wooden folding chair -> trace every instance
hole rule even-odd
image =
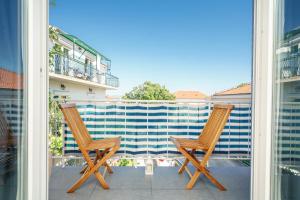
[[[213,110],[202,132],[197,140],[177,138],[171,137],[172,142],[176,145],[177,148],[182,154],[186,159],[185,160],[178,172],[180,175],[186,169],[188,173],[187,165],[190,161],[196,169],[194,175],[192,175],[190,180],[186,186],[187,189],[192,189],[200,175],[202,173],[215,185],[221,190],[224,191],[226,190],[224,186],[217,181],[210,173],[206,166],[209,159],[212,154],[216,144],[218,141],[226,123],[229,117],[230,113],[233,108],[233,105],[214,105]],[[201,150],[205,152],[203,159],[200,161],[196,158],[195,153],[197,150]]]
[[[60,107],[63,113],[65,120],[71,131],[75,140],[76,141],[85,161],[87,162],[87,167],[82,171],[83,175],[81,177],[74,185],[69,188],[67,192],[70,193],[74,192],[77,189],[93,174],[94,174],[96,178],[104,189],[109,189],[109,186],[104,179],[103,175],[99,172],[99,168],[104,165],[109,173],[113,173],[111,168],[106,161],[112,156],[113,156],[120,147],[120,137],[98,140],[92,140],[92,139],[85,125],[80,116],[75,104],[61,104]],[[89,154],[90,151],[95,151],[96,155],[95,159],[92,159]]]

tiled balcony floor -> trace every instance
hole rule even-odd
[[[187,174],[178,175],[177,171],[179,167],[156,167],[153,176],[145,176],[144,172],[144,168],[118,167],[113,167],[114,175],[106,174],[105,178],[110,186],[110,190],[103,190],[93,176],[89,178],[87,182],[75,192],[67,195],[66,190],[80,177],[79,173],[80,167],[67,167],[63,168],[57,167],[52,168],[52,172],[49,185],[49,200],[65,200],[69,199],[76,200],[170,200],[217,200],[222,199],[235,200],[245,200],[250,199],[250,167],[231,164],[227,160],[225,165],[222,161],[211,161],[209,169],[212,173],[228,190],[224,192],[220,191],[202,175],[192,190],[186,190],[185,185],[189,179]]]

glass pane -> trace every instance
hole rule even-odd
[[[25,176],[23,172],[25,149],[24,142],[25,138],[24,123],[24,115],[23,78],[24,66],[22,62],[22,40],[21,35],[22,31],[21,16],[21,0],[0,0],[0,199],[10,200],[21,199],[22,195],[23,180]]]
[[[275,21],[275,29],[274,72],[274,79],[273,83],[274,87],[274,107],[273,112],[274,114],[272,162],[273,171],[272,184],[272,199],[278,199],[283,200],[287,199],[292,200],[300,199],[300,192],[299,188],[300,182],[300,49],[300,0],[276,0]]]

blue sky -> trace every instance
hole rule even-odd
[[[120,89],[108,94],[123,94],[135,86],[149,80],[164,85],[173,92],[177,90],[198,90],[208,94],[235,86],[242,82],[249,82],[251,78],[252,0],[246,0],[126,0],[72,0],[56,0],[56,6],[50,9],[50,24],[57,26],[69,33],[76,35],[112,60],[112,73],[120,78]]]

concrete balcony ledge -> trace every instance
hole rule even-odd
[[[89,86],[99,88],[101,88],[115,90],[117,89],[117,87],[111,86],[103,83],[94,82],[90,80],[86,80],[70,76],[59,74],[55,74],[57,73],[50,72],[49,74],[49,78],[55,80],[61,80],[75,84],[77,84]]]
[[[220,160],[218,164],[210,163],[209,169],[212,173],[228,190],[224,192],[220,191],[203,176],[199,180],[192,190],[186,190],[185,186],[189,179],[188,175],[184,173],[180,175],[177,174],[178,167],[155,167],[153,176],[146,176],[143,167],[134,168],[132,167],[113,167],[114,173],[111,175],[106,173],[105,178],[110,186],[109,190],[103,190],[94,177],[90,177],[86,183],[75,192],[67,195],[66,191],[80,176],[80,167],[54,167],[50,178],[49,191],[49,200],[66,200],[70,199],[83,200],[163,200],[216,200],[220,199],[237,200],[245,200],[250,199],[250,167],[234,165],[234,164],[224,166]]]

